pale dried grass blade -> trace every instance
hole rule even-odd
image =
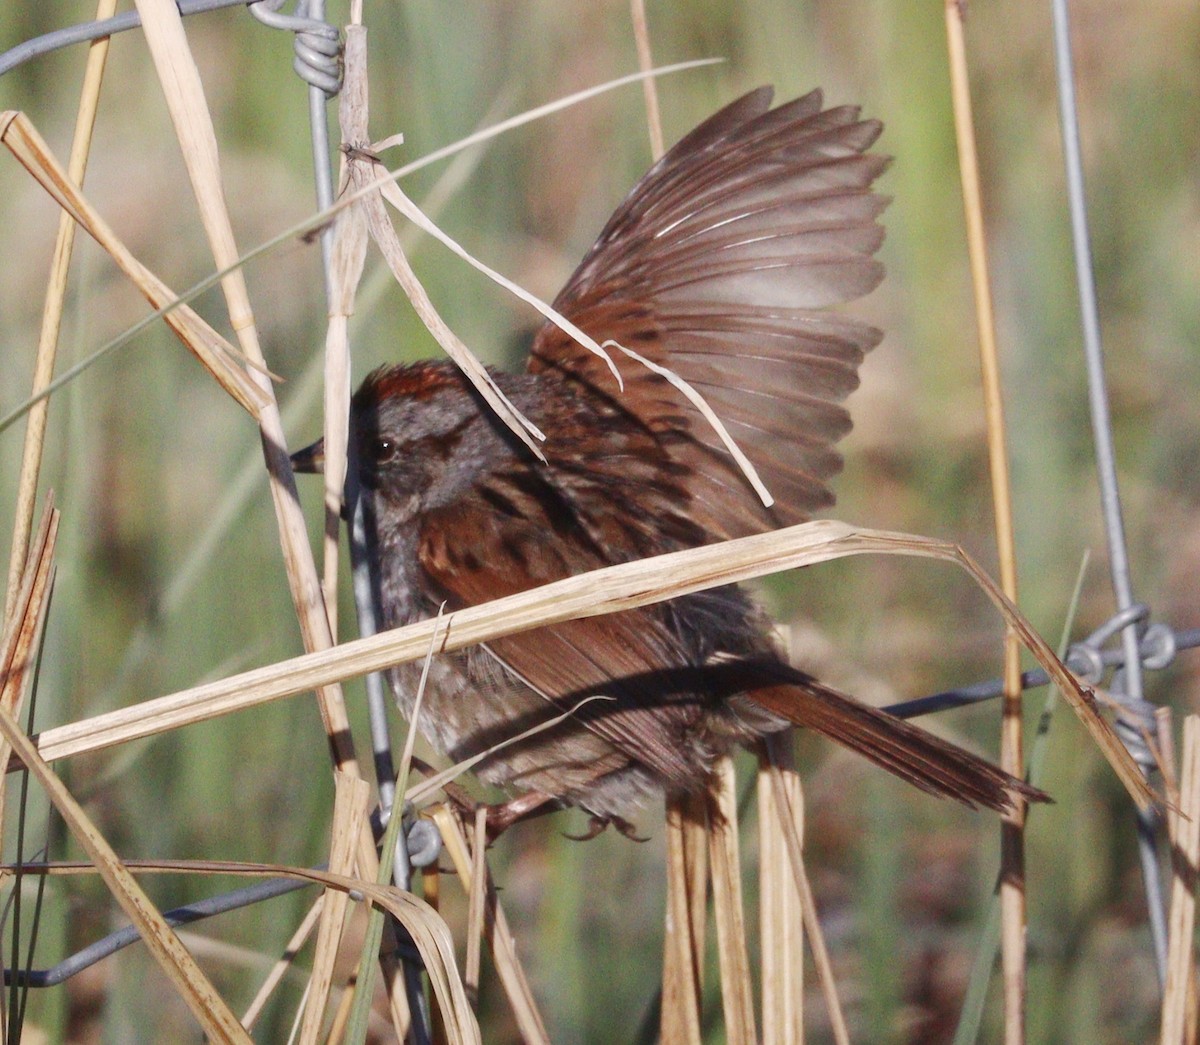
[[[771,763],[769,771],[774,780],[774,793],[777,824],[782,832],[796,889],[801,905],[803,926],[808,939],[814,966],[827,1008],[827,1013],[836,1045],[851,1045],[848,1029],[837,991],[836,981],[804,863],[801,842],[797,827],[797,818],[790,808],[791,803],[779,767]]]
[[[730,1045],[752,1045],[757,1041],[750,964],[740,878],[741,864],[739,852],[736,784],[732,760],[727,754],[717,760],[709,781],[709,845],[713,893],[713,902],[726,1038]]]
[[[491,950],[499,979],[507,997],[519,1030],[526,1045],[549,1045],[549,1038],[516,951],[516,946],[503,911],[492,885],[488,880],[485,910],[485,934]],[[445,805],[434,811],[432,818],[439,828],[446,849],[464,889],[469,893],[473,883],[472,862],[468,845],[456,815]]]
[[[478,1005],[479,991],[481,980],[481,955],[484,930],[484,915],[487,891],[486,886],[488,870],[486,862],[487,836],[487,810],[484,805],[475,810],[471,851],[472,863],[467,922],[467,946],[464,967],[464,980],[467,991],[474,1004]]]
[[[1190,715],[1184,719],[1178,806],[1167,811],[1173,870],[1169,924],[1167,973],[1162,1006],[1161,1045],[1189,1045],[1186,1035],[1188,1024],[1188,994],[1194,989],[1195,961],[1196,888],[1200,864],[1200,716]]]
[[[773,735],[767,738],[760,762],[757,785],[760,868],[759,912],[760,916],[763,1045],[799,1045],[803,1040],[803,951],[802,912],[791,869],[787,846],[777,825],[777,817],[790,814],[793,818],[797,837],[802,845],[804,810],[800,777],[792,767],[790,732],[785,736]],[[782,800],[776,793],[776,780],[783,789]],[[779,767],[778,776],[771,774],[771,764]]]
[[[363,208],[371,235],[396,279],[423,323],[445,351],[474,385],[500,419],[541,461],[546,459],[536,441],[545,439],[544,434],[513,405],[481,363],[441,317],[410,264],[379,196],[372,194],[364,198],[359,205]],[[364,169],[362,162],[352,160],[350,167],[352,184],[359,185],[361,176],[354,172],[363,170],[362,178],[372,169],[368,160]]]
[[[948,1],[944,6],[957,146],[966,220],[966,234],[978,331],[989,465],[1001,587],[1006,597],[1015,605],[1018,599],[1017,573],[1009,461],[994,312],[990,282],[977,147],[975,137],[963,27],[964,11],[962,3]],[[1000,892],[1002,919],[1002,965],[1004,988],[1005,1040],[1009,1045],[1023,1045],[1026,1038],[1025,1021],[1027,982],[1026,955],[1027,912],[1025,885],[1024,831],[1027,803],[1021,795],[1013,795],[1011,808],[1002,814]],[[1000,766],[1018,779],[1025,773],[1020,654],[1020,639],[1011,624],[1005,630]]]
[[[133,256],[67,175],[33,125],[21,112],[0,113],[0,138],[18,160],[67,213],[97,241],[155,309],[162,309],[177,300],[177,296]],[[180,304],[164,314],[164,320],[184,345],[212,375],[221,387],[257,420],[268,401],[262,390],[237,363],[238,352],[188,306]]]
[[[653,160],[657,161],[664,154],[664,142],[659,109],[656,80],[648,75],[643,81],[643,89],[647,118],[647,123]],[[650,73],[653,68],[652,51],[644,0],[631,0],[631,17],[640,67],[643,73]]]
[[[599,357],[605,362],[619,387],[623,387],[623,380],[614,362],[602,346],[554,308],[475,257],[425,215],[415,203],[407,197],[394,181],[388,180],[380,183],[382,196],[407,218],[424,231],[438,240],[460,258],[520,299],[530,305],[570,336],[583,347]],[[379,164],[379,171],[385,169]]]
[[[605,347],[611,345],[665,379],[682,393],[711,426],[761,500],[764,506],[769,507],[774,504],[774,499],[758,474],[757,470],[729,433],[724,424],[700,393],[690,383],[668,368],[660,365],[614,341],[610,340],[603,343]]]
[[[521,113],[475,132],[462,139],[433,151],[403,166],[390,174],[388,178],[397,179],[519,127],[550,115],[612,90],[648,79],[723,63],[723,57],[692,60],[619,77],[563,97]]]
[[[249,1045],[250,1039],[234,1015],[129,872],[74,798],[37,752],[7,709],[0,707],[0,733],[40,783],[75,838],[88,855],[110,891],[137,929],[144,943],[208,1037],[219,1042],[243,1042]]]
[[[346,1032],[354,1002],[354,980],[352,979],[347,989],[341,992],[331,1023],[329,1032],[326,1040],[331,1045],[342,1045],[345,1039]]]
[[[405,799],[419,807],[447,784],[477,764],[510,746],[518,744],[541,732],[551,729],[575,715],[585,705],[594,701],[611,701],[611,697],[599,695],[585,698],[561,714],[529,728],[443,770],[423,780],[405,791]],[[410,725],[409,736],[415,738],[414,731],[416,727],[416,705],[414,705],[414,717]],[[407,774],[398,774],[397,779],[402,781]],[[412,745],[406,738],[406,749]]]
[[[854,555],[875,554],[928,558],[956,564],[973,578],[1007,621],[1013,622],[1029,650],[1061,690],[1136,803],[1148,809],[1159,801],[1107,722],[1096,712],[1094,691],[1085,690],[1023,616],[971,558],[956,544],[912,535],[860,528],[830,520],[819,520],[771,532],[604,568],[450,614],[442,621],[429,620],[295,658],[41,733],[38,748],[51,760],[154,734],[423,657],[435,630],[444,630],[438,649],[447,652],[541,626],[636,608],[714,587]]]
[[[444,921],[418,897],[397,888],[325,871],[287,865],[210,860],[143,860],[129,860],[125,866],[126,872],[206,874],[258,878],[288,878],[350,893],[353,899],[364,900],[387,911],[406,927],[418,949],[431,986],[444,1008],[450,1040],[471,1045],[480,1042],[479,1028],[469,1007],[454,960],[453,942]],[[25,872],[58,875],[95,874],[97,869],[90,864],[79,862],[62,862],[54,864],[26,867]],[[8,868],[0,865],[0,872]]]
[[[222,185],[218,145],[199,72],[186,37],[180,12],[172,0],[135,0],[145,37],[180,144],[201,217],[218,268],[231,268],[221,280],[233,328],[248,357],[258,362],[262,361],[243,272],[236,265],[238,253]]]
[[[431,638],[420,676],[396,775],[396,788],[410,801],[417,802],[409,792],[407,781],[410,773],[421,714],[427,687],[429,673],[437,644],[438,632],[435,630]],[[439,608],[437,619],[441,621],[444,608],[444,603]]]
[[[329,313],[325,344],[324,447],[324,502],[323,587],[327,617],[334,640],[338,636],[337,603],[340,522],[346,477],[351,389],[351,355],[349,343],[349,319],[355,309],[355,296],[364,268],[369,239],[363,209],[352,205],[334,218],[328,278]],[[365,43],[358,45],[364,34],[360,28],[352,28],[348,33],[343,57],[346,76],[339,99],[339,119],[344,140],[358,140],[360,126],[364,137],[367,119]]]
[[[18,483],[3,620],[7,621],[14,607],[33,524],[36,496],[49,408],[48,400],[38,399],[31,408],[26,426],[21,468]],[[38,397],[49,385],[53,378],[70,262],[72,256],[76,223],[65,210],[60,216],[44,305],[32,381],[33,398]],[[101,85],[109,47],[109,38],[103,38],[90,44],[66,175],[72,184],[82,186],[86,172]],[[99,0],[94,17],[98,20],[110,17],[116,9],[116,0]]]
[[[314,1045],[318,1041],[332,984],[334,964],[342,938],[348,901],[347,893],[336,890],[326,891],[326,900],[322,912],[313,962],[313,966],[300,1034],[301,1045]],[[335,772],[335,798],[332,826],[332,837],[328,864],[330,872],[347,877],[353,873],[358,835],[367,819],[370,787],[365,780]]]
[[[241,1023],[248,1030],[252,1029],[277,986],[281,983],[288,970],[293,966],[296,957],[317,925],[325,902],[325,895],[321,894],[311,906],[285,947],[281,956],[275,963],[242,1017]]]
[[[670,796],[667,800],[666,822],[667,886],[660,1040],[681,1045],[698,1045],[702,1041],[701,1012],[703,985],[707,881],[706,804],[702,796]]]
[[[336,642],[339,632],[338,611],[338,588],[340,549],[340,525],[347,468],[348,426],[351,378],[348,335],[349,317],[346,313],[330,316],[326,334],[324,401],[324,463],[322,474],[324,495],[322,577],[324,608],[332,640]],[[360,214],[352,209],[341,217],[351,223],[361,223]],[[338,220],[337,227],[343,226],[343,220]]]

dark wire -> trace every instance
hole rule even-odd
[[[24,42],[0,55],[0,76],[32,59],[71,45],[91,41],[139,27],[141,22],[138,12],[131,10],[107,19],[82,23],[51,32]],[[257,0],[176,0],[181,15],[188,16],[227,7],[249,5]]]

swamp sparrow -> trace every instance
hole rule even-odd
[[[801,522],[834,500],[826,484],[841,466],[833,445],[851,426],[840,401],[858,385],[857,367],[882,335],[859,321],[820,310],[866,294],[883,278],[874,254],[885,235],[876,220],[887,202],[870,188],[888,161],[867,151],[882,129],[850,107],[823,109],[819,91],[770,111],[771,90],[763,87],[723,109],[678,143],[634,187],[553,304],[596,341],[611,339],[678,373],[706,398],[778,500],[765,509],[707,422],[668,380],[614,352],[625,386],[619,391],[606,365],[549,322],[535,335],[525,373],[493,375],[506,396],[547,435],[543,465],[499,423],[450,361],[386,367],[371,373],[352,400],[352,420],[383,623],[388,628],[515,593],[591,569]],[[546,805],[579,805],[601,824],[619,819],[651,794],[700,789],[719,753],[795,725],[816,730],[926,791],[1003,811],[1018,796],[1045,797],[997,768],[924,730],[842,695],[787,664],[773,644],[768,619],[741,588],[727,586],[648,607],[541,628],[433,659],[419,725],[434,745],[456,761],[488,749],[601,694],[562,722],[489,756],[475,769],[480,777],[517,795],[500,821]],[[389,673],[400,704],[410,713],[421,665],[409,663]],[[320,468],[319,443],[294,457],[299,471]]]

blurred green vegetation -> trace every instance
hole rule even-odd
[[[864,369],[836,514],[862,524],[955,539],[990,568],[994,561],[976,358],[940,5],[899,0],[682,0],[649,6],[657,62],[721,55],[724,65],[669,77],[659,84],[669,141],[736,94],[769,81],[782,101],[822,84],[831,103],[854,102],[885,122],[888,282],[856,310],[888,331]],[[165,332],[152,330],[90,370],[53,399],[43,485],[64,509],[58,577],[41,675],[36,728],[67,722],[299,652],[254,427]],[[1177,627],[1197,626],[1196,578],[1200,570],[1200,355],[1197,147],[1200,124],[1200,7],[1183,0],[1147,6],[1086,0],[1073,6],[1078,85],[1102,316],[1136,594]],[[1077,635],[1111,613],[1091,454],[1061,169],[1048,7],[971,4],[968,33],[1014,469],[1023,607],[1047,636],[1057,637],[1084,549],[1093,551]],[[949,1041],[996,870],[997,823],[912,793],[856,760],[804,738],[810,868],[856,1039],[878,1043]],[[326,747],[312,700],[302,697],[58,767],[121,855],[313,862],[324,852],[331,796]],[[1035,812],[1029,838],[1030,1042],[1088,1044],[1155,1040],[1157,999],[1128,805],[1069,715],[1058,715],[1045,783],[1057,804]],[[478,125],[636,68],[626,3],[486,2],[465,7],[407,0],[369,8],[373,135],[406,134],[394,165],[461,137]],[[503,896],[556,1042],[631,1041],[660,974],[662,814],[649,809],[639,823],[650,845],[606,836],[582,846],[559,836],[580,826],[575,814],[515,829],[496,849]],[[468,249],[548,299],[649,160],[640,89],[633,86],[520,130],[486,148],[439,219]],[[767,597],[796,628],[797,650],[832,680],[881,703],[997,674],[1002,629],[983,599],[957,572],[930,563],[855,559],[767,583]],[[227,190],[243,250],[277,233],[312,209],[305,95],[290,71],[290,44],[236,9],[188,20],[221,143]],[[144,44],[129,33],[113,43],[86,190],[141,260],[179,290],[210,274],[211,262]],[[289,437],[299,444],[318,432],[323,311],[316,249],[295,241],[247,269],[270,366],[283,377]],[[189,1041],[196,1031],[137,947],[30,1003],[30,1019],[60,1041]],[[0,307],[6,343],[0,414],[19,404],[28,386],[57,211],[6,153],[0,160]],[[451,326],[483,357],[510,365],[536,317],[428,240],[416,240],[413,263]],[[59,368],[83,358],[144,314],[144,306],[93,244],[79,240]],[[35,62],[0,80],[0,109],[24,108],[61,157],[66,158],[84,58],[78,47]],[[357,376],[382,362],[436,351],[373,256],[353,326]],[[115,910],[101,886],[51,885],[36,961],[46,965],[109,928]],[[268,957],[279,953],[309,895],[218,919],[197,931]],[[0,5],[0,49],[92,14],[86,3]],[[1194,656],[1150,680],[1150,696],[1187,713],[1200,695]],[[236,1009],[246,1005],[262,975],[221,953],[203,959]],[[23,426],[0,432],[0,527],[11,518]],[[947,715],[937,727],[995,750],[996,710]],[[516,1040],[501,997],[489,986],[483,998],[486,1040]],[[150,880],[151,897],[165,907],[208,892],[211,882]],[[282,1040],[299,991],[288,987],[270,1010],[258,1040]],[[47,813],[36,788],[29,805],[31,849],[40,844]],[[413,176],[405,188],[420,201],[445,165]],[[80,855],[51,818],[50,855]],[[812,1041],[824,1041],[822,1005],[812,993]],[[222,330],[220,301],[210,293],[198,306]],[[982,1040],[999,1040],[993,996]],[[361,728],[361,688],[348,687]]]

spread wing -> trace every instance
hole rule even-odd
[[[762,87],[720,111],[678,143],[635,186],[554,303],[556,308],[598,341],[612,339],[677,372],[703,395],[756,466],[778,503],[774,510],[765,510],[705,420],[663,379],[614,351],[626,388],[619,393],[606,365],[550,324],[541,327],[532,347],[529,371],[558,374],[592,395],[607,397],[666,440],[674,459],[691,471],[689,490],[697,517],[714,536],[733,536],[802,520],[834,500],[826,482],[842,465],[833,445],[851,428],[841,400],[858,385],[857,367],[882,335],[865,324],[820,310],[865,294],[882,280],[882,266],[873,256],[884,236],[876,219],[888,202],[869,188],[888,160],[865,153],[882,130],[878,121],[863,121],[852,106],[823,110],[819,91],[770,111],[771,89]]]

